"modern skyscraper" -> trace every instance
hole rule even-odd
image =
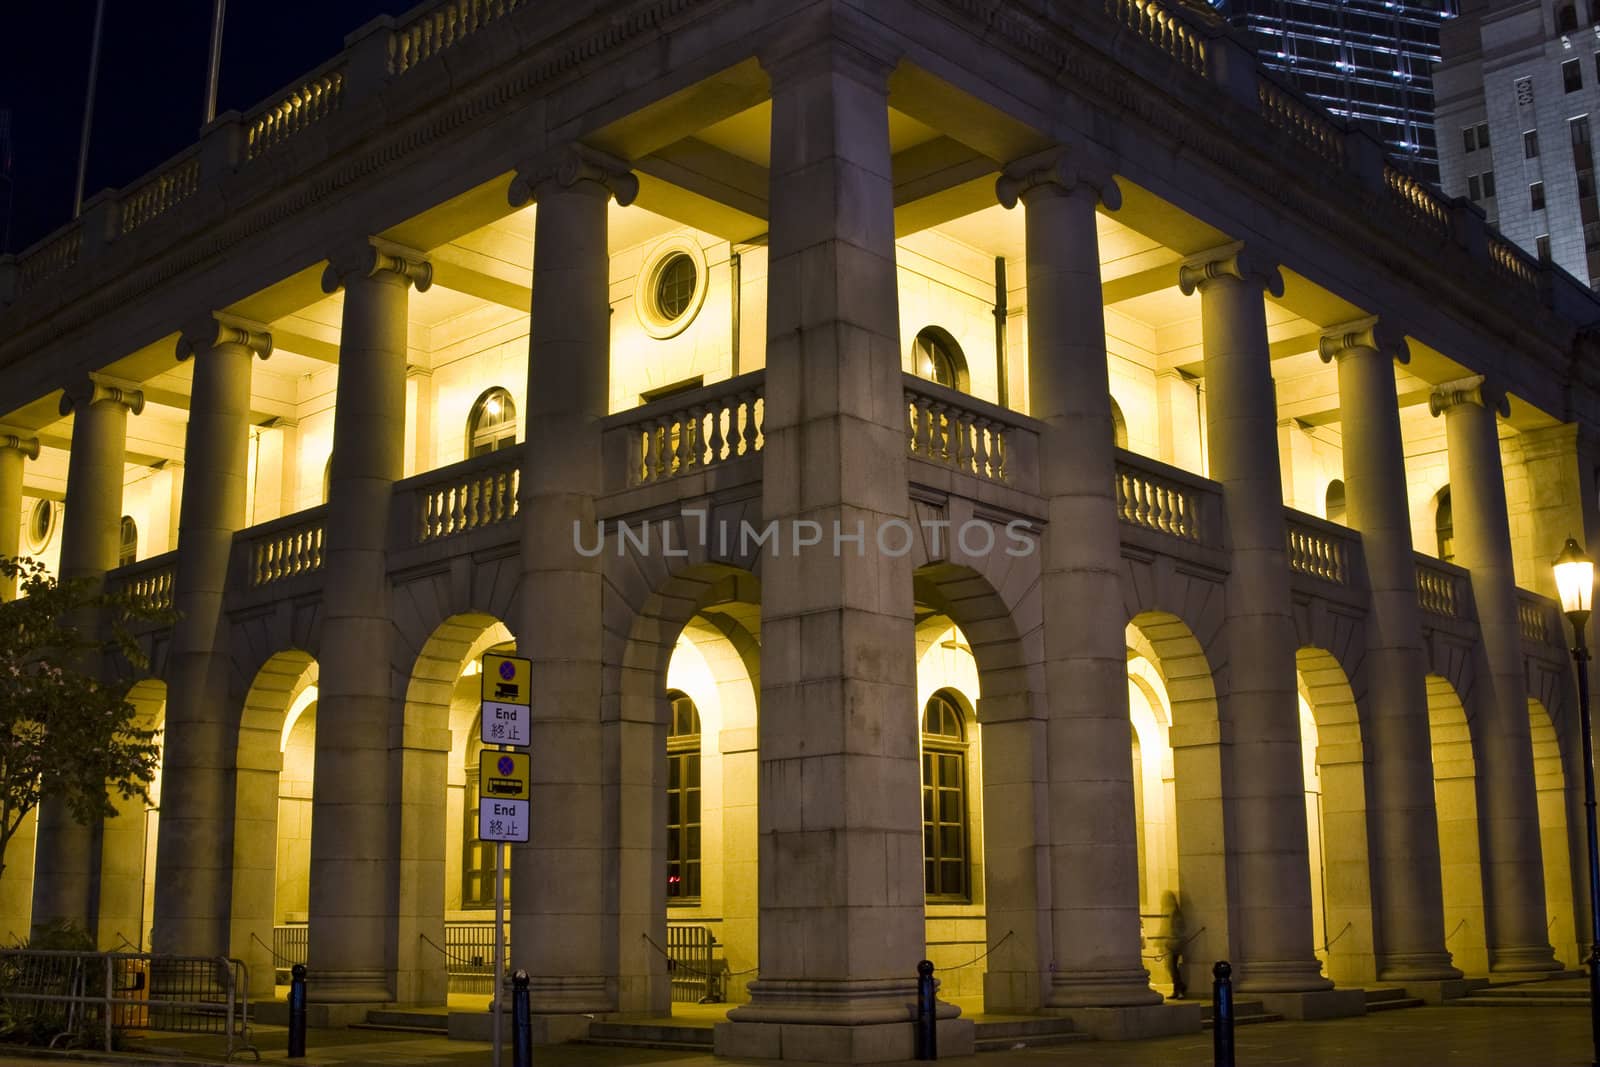
[[[1213,0],[1215,6],[1232,24],[1248,33],[1263,65],[1295,89],[1338,116],[1375,123],[1394,157],[1410,163],[1416,176],[1437,181],[1438,155],[1434,137],[1432,67],[1439,62],[1440,25],[1455,12],[1456,0]]]
[[[1592,286],[1600,280],[1600,201],[1597,197],[1591,116],[1600,100],[1600,5],[1559,0],[1512,4],[1499,0],[1464,0],[1460,17],[1445,29],[1442,62],[1436,76],[1442,186],[1451,195],[1465,195],[1482,205],[1490,221],[1521,247],[1564,268]]]

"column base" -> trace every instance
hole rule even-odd
[[[1069,1019],[1074,1029],[1100,1040],[1134,1040],[1195,1033],[1203,1028],[1203,1006],[1198,1000],[1134,1006],[1103,1007],[1047,1008],[1042,1014]]]
[[[1233,985],[1236,992],[1257,994],[1322,992],[1333,989],[1333,983],[1321,973],[1321,963],[1314,958],[1307,961],[1239,961],[1234,964],[1235,979]]]
[[[1362,988],[1259,994],[1258,998],[1267,1011],[1295,1020],[1313,1020],[1364,1015],[1366,1011],[1366,995]]]
[[[1458,980],[1463,977],[1463,972],[1452,965],[1451,956],[1447,951],[1441,950],[1436,952],[1396,953],[1387,954],[1378,972],[1379,980],[1385,982],[1438,982]]]
[[[1046,1008],[1108,1007],[1128,1007],[1162,1004],[1164,997],[1149,986],[1149,974],[1144,968],[1127,970],[1103,971],[1077,971],[1053,974],[1044,1004]]]
[[[604,977],[529,976],[529,1000],[531,1013],[552,1015],[605,1013],[616,1011],[615,996],[608,979]]]
[[[754,1059],[851,1064],[906,1062],[915,1056],[915,1027],[909,1020],[893,1023],[831,1025],[823,1024],[731,1021],[714,1026],[714,1051],[717,1056],[741,1060]],[[970,1020],[941,1017],[937,1024],[938,1053],[942,1059],[975,1055],[975,1026]]]
[[[729,1011],[729,1020],[740,1023],[816,1024],[827,1026],[858,1026],[885,1023],[908,1023],[915,1019],[917,996],[917,980],[895,978],[870,980],[757,979],[749,984],[750,1002]],[[957,1018],[961,1011],[955,1005],[938,1002],[938,1018]]]
[[[348,971],[324,970],[319,968],[309,970],[307,985],[307,1004],[345,1004],[376,1005],[395,1002],[386,971]]]
[[[1487,978],[1461,978],[1438,981],[1426,980],[1407,982],[1404,987],[1408,995],[1421,999],[1429,1005],[1439,1005],[1461,998],[1474,990],[1487,987],[1489,983]]]
[[[1513,973],[1541,973],[1563,970],[1563,965],[1555,958],[1553,946],[1545,945],[1517,946],[1498,948],[1491,947],[1489,951],[1490,961],[1489,969],[1492,974]]]

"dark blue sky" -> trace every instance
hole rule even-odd
[[[88,68],[95,0],[0,0],[0,109],[11,110],[12,187],[0,179],[0,252],[20,251],[70,219]],[[105,0],[105,24],[84,198],[103,188],[123,186],[197,138],[202,115],[212,0]],[[381,13],[398,15],[416,6],[416,0],[228,0],[217,108],[244,110],[340,50],[345,35]],[[8,192],[10,196],[9,235],[5,234]]]

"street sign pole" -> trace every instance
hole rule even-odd
[[[497,840],[493,845],[495,856],[495,908],[493,950],[494,991],[491,1003],[491,1012],[493,1027],[493,1067],[501,1067],[503,1017],[502,1010],[503,974],[502,957],[503,945],[502,941],[504,917],[504,845]]]
[[[504,843],[529,841],[530,797],[530,775],[528,755],[518,749],[529,744],[531,701],[531,660],[491,653],[483,656],[480,728],[480,739],[486,747],[480,757],[479,798],[479,840],[493,845],[495,864],[495,904],[492,960],[493,990],[490,1007],[493,1030],[493,1067],[501,1067],[505,960],[504,930],[506,865]]]

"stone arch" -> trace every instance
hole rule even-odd
[[[1528,703],[1533,760],[1550,941],[1555,948],[1557,957],[1570,969],[1576,969],[1580,963],[1576,925],[1577,902],[1584,898],[1576,896],[1567,809],[1568,790],[1562,750],[1553,714],[1540,701],[1530,698]]]
[[[398,822],[400,851],[396,908],[396,997],[402,1003],[443,1004],[449,994],[448,966],[443,952],[452,841],[460,858],[474,799],[464,795],[468,739],[477,736],[481,691],[471,668],[488,649],[514,642],[510,629],[487,612],[465,612],[448,616],[422,641],[405,682],[401,742],[389,749],[394,781],[400,783]],[[452,762],[461,787],[452,794]]]
[[[153,910],[156,835],[159,825],[161,763],[148,787],[149,799],[110,795],[117,813],[102,822],[99,892],[99,938],[103,948],[119,951],[142,951],[149,946],[149,931]],[[167,692],[165,682],[149,677],[132,684],[125,698],[135,709],[134,722],[139,728],[161,730],[164,725]]]
[[[1313,890],[1322,924],[1313,935],[1327,975],[1340,985],[1357,985],[1376,981],[1371,881],[1368,845],[1364,743],[1356,698],[1345,670],[1335,656],[1323,648],[1299,648],[1296,658],[1303,723],[1309,757],[1307,771],[1318,778],[1317,811],[1311,811],[1312,783],[1308,781],[1308,827],[1313,867]]]
[[[1469,975],[1487,974],[1488,966],[1475,762],[1471,728],[1461,695],[1448,679],[1433,673],[1426,678],[1440,848],[1446,943],[1456,966]]]
[[[240,721],[236,764],[230,954],[247,962],[252,996],[269,998],[273,992],[275,964],[272,950],[278,876],[279,784],[286,733],[297,717],[314,699],[319,667],[309,652],[297,648],[271,654],[256,673],[246,695]]]
[[[1186,950],[1185,976],[1192,987],[1208,981],[1210,960],[1226,958],[1229,934],[1226,820],[1222,799],[1223,778],[1218,694],[1213,669],[1198,637],[1188,624],[1170,612],[1149,609],[1134,616],[1127,628],[1128,646],[1133,655],[1147,660],[1157,675],[1170,716],[1169,737],[1172,752],[1179,903],[1191,938]]]

